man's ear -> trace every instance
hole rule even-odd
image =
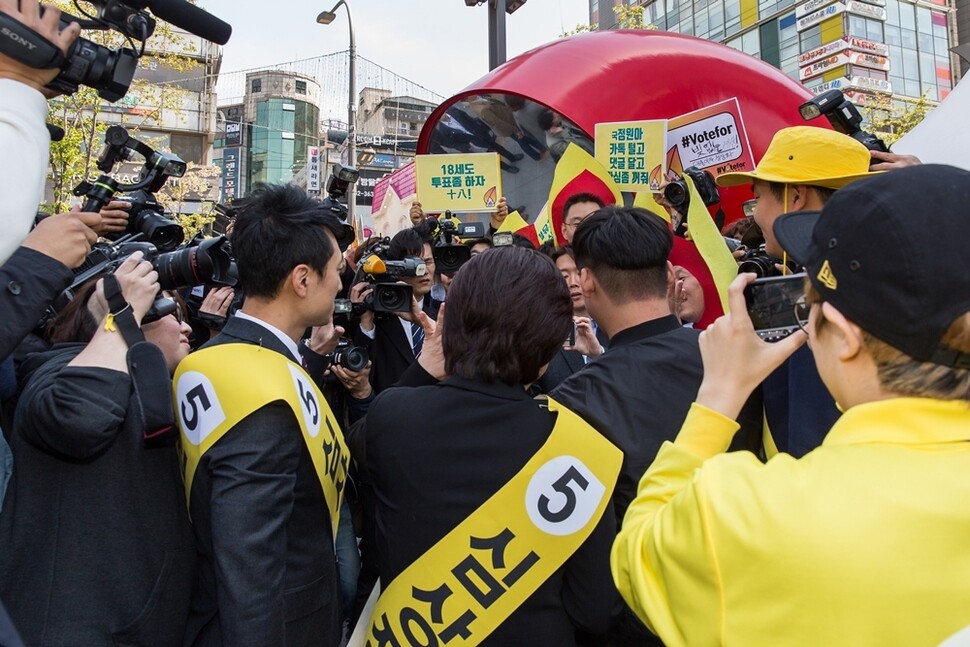
[[[299,264],[293,268],[288,276],[286,282],[297,296],[305,299],[308,293],[310,276],[311,270],[309,266],[305,264]]]
[[[596,280],[594,275],[588,267],[585,267],[580,270],[580,285],[584,298],[588,298],[597,292]]]
[[[791,201],[791,208],[787,210],[790,212],[805,210],[807,203],[810,189],[807,185],[795,184],[788,185],[789,198]]]
[[[863,334],[861,328],[844,317],[841,312],[830,303],[824,301],[821,305],[823,315],[827,321],[827,325],[832,326],[834,334],[838,335],[838,358],[842,361],[849,361],[858,356],[863,349]]]

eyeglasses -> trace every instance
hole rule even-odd
[[[793,311],[794,317],[799,328],[807,334],[808,332],[807,327],[811,310],[811,304],[807,302],[806,296],[803,293],[793,304]]]
[[[753,218],[757,201],[756,199],[752,199],[744,202],[741,205],[744,216],[750,219]]]

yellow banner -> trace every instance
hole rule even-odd
[[[667,120],[644,120],[625,122],[601,123],[595,124],[595,157],[608,171],[620,189],[626,191],[659,190],[664,176],[667,124]]]
[[[319,389],[303,368],[277,352],[250,344],[234,343],[210,347],[192,353],[179,364],[173,382],[177,421],[180,428],[186,496],[191,504],[190,493],[196,470],[203,455],[234,426],[253,412],[271,402],[284,401],[290,406],[299,423],[326,500],[335,538],[349,463],[349,454],[337,421]]]
[[[502,194],[500,162],[498,153],[419,155],[415,157],[417,195],[425,212],[442,212],[448,210],[455,212],[471,212],[494,211]]]
[[[475,646],[487,637],[572,555],[593,531],[609,502],[622,461],[622,452],[575,414],[549,398],[549,409],[558,413],[554,430],[544,445],[507,484],[404,571],[383,591],[371,616],[364,640],[370,645],[441,644],[452,646]]]
[[[685,174],[683,178],[689,188],[690,194],[689,212],[687,216],[688,237],[694,241],[697,249],[711,273],[724,313],[729,312],[728,287],[737,275],[738,266],[699,194],[691,178]]]

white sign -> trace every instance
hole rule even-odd
[[[802,18],[809,14],[819,10],[835,0],[810,0],[807,2],[796,7],[796,18]]]
[[[842,39],[837,40],[805,53],[801,54],[798,59],[799,66],[803,66],[821,59],[838,53],[848,48],[850,43]]]
[[[887,44],[874,42],[854,36],[848,36],[846,39],[852,49],[866,52],[881,56],[889,56],[889,47]]]
[[[798,32],[803,31],[829,18],[843,13],[846,9],[846,5],[840,2],[836,2],[818,11],[807,15],[797,21],[796,26]]]
[[[321,189],[321,181],[320,162],[319,147],[315,146],[307,146],[307,189],[308,193],[319,194]]]
[[[816,62],[799,70],[799,76],[800,80],[804,81],[846,64],[850,61],[849,56],[845,53],[841,53]]]
[[[872,92],[892,94],[892,86],[889,81],[860,76],[854,76],[850,78],[846,77],[833,80],[810,88],[810,91],[817,94],[833,89],[838,89],[844,92],[848,90],[860,90],[868,92]]]
[[[891,68],[891,63],[889,58],[884,56],[880,56],[864,52],[852,52],[848,53],[851,64],[861,66],[868,68],[889,71]]]
[[[884,8],[876,6],[857,0],[846,0],[845,6],[845,10],[853,14],[884,21],[887,19],[887,13]]]

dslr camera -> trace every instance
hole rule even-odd
[[[348,339],[340,339],[336,348],[331,352],[323,355],[326,369],[336,365],[351,371],[358,372],[365,368],[370,359],[367,350],[362,347],[354,346]]]
[[[684,169],[684,175],[691,178],[705,206],[709,207],[719,203],[720,199],[717,187],[713,175],[709,172],[693,166]],[[686,218],[690,208],[690,192],[685,180],[681,179],[669,183],[664,188],[663,193],[666,201]]]

